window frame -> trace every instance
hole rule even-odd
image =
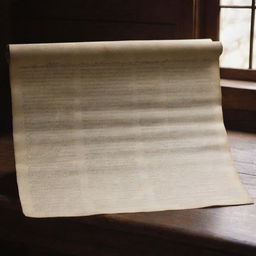
[[[251,81],[256,81],[256,70],[225,68],[220,68],[220,75],[221,79],[229,79],[228,84],[223,80],[220,82],[222,94],[222,105],[224,121],[226,128],[230,130],[237,130],[256,133],[256,82],[247,82],[244,80]],[[212,40],[219,41],[219,32],[220,4],[220,0],[193,0],[196,6],[195,19],[195,38],[211,38]],[[238,81],[231,81],[236,80]]]

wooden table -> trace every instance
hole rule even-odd
[[[24,252],[28,255],[156,255],[195,255],[199,256],[240,255],[256,255],[256,209],[255,205],[224,207],[216,207],[200,209],[154,212],[148,213],[118,214],[92,216],[88,217],[56,218],[38,219],[24,217],[21,211],[14,170],[14,162],[12,138],[3,135],[0,139],[0,172],[2,176],[0,180],[0,254],[5,250],[12,255],[19,255]],[[236,132],[228,132],[234,161],[243,182],[252,196],[256,199],[256,135]]]

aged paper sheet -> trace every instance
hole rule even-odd
[[[220,43],[209,40],[165,40],[161,41],[134,41],[10,45],[11,60],[10,64],[15,152],[18,186],[24,215],[36,217],[74,216],[110,213],[152,211],[193,208],[217,205],[227,205],[246,204],[252,202],[247,193],[242,186],[232,163],[222,118],[218,60],[221,50]]]

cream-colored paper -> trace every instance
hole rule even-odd
[[[73,216],[109,213],[153,211],[202,207],[217,205],[227,205],[246,204],[252,202],[247,193],[242,186],[234,169],[227,143],[227,138],[222,119],[218,61],[221,50],[220,43],[209,40],[166,40],[162,41],[134,41],[10,45],[11,61],[10,65],[12,96],[15,152],[18,186],[24,215],[36,217]]]

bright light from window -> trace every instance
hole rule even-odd
[[[249,49],[250,33],[250,29],[251,9],[242,9],[224,8],[221,9],[220,22],[220,40],[223,45],[223,52],[220,59],[220,64],[222,67],[243,68],[248,68],[249,62]]]
[[[223,45],[223,51],[222,55],[220,59],[220,66],[227,68],[250,69],[256,69],[256,32],[254,24],[255,22],[255,6],[256,0],[220,0],[220,40]]]
[[[220,0],[220,4],[223,5],[246,5],[250,6],[252,2],[252,0]]]

